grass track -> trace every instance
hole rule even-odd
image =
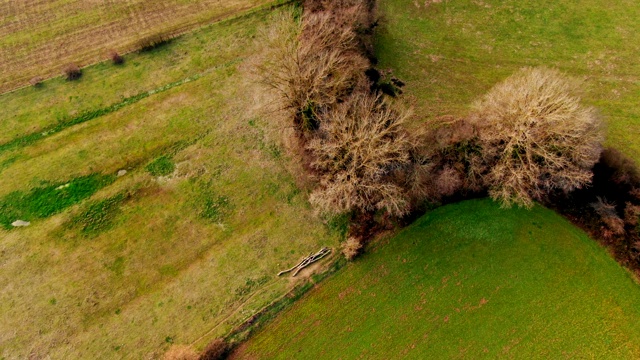
[[[422,121],[445,115],[463,116],[472,102],[485,93],[495,84],[524,66],[549,66],[585,80],[584,101],[599,108],[608,125],[608,143],[640,161],[640,101],[640,63],[637,56],[640,50],[640,5],[637,1],[627,0],[604,3],[596,0],[574,1],[545,0],[532,2],[511,0],[470,0],[448,1],[379,0],[379,8],[384,20],[378,35],[376,47],[381,67],[393,69],[396,75],[407,82],[406,94],[417,109],[418,118]]]
[[[563,358],[636,359],[640,356],[640,289],[628,274],[601,248],[584,234],[552,211],[537,206],[531,211],[519,209],[503,210],[489,200],[473,200],[443,207],[427,214],[396,236],[380,243],[361,259],[343,269],[332,278],[321,284],[240,348],[234,359],[426,359],[494,359],[498,358],[537,359]]]

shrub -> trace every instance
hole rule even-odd
[[[146,36],[138,40],[136,47],[142,52],[150,51],[167,44],[173,39],[168,35],[161,33],[157,33],[150,35]]]
[[[198,353],[194,349],[189,346],[185,345],[172,345],[164,355],[162,360],[198,360],[199,358]]]
[[[383,210],[391,215],[400,216],[409,212],[409,204],[403,184],[398,179],[398,174],[411,168],[410,153],[413,144],[403,125],[404,120],[408,117],[408,113],[393,109],[379,97],[359,92],[328,113],[319,114],[320,126],[317,137],[309,141],[307,147],[314,157],[311,167],[319,173],[320,186],[311,193],[310,201],[323,212],[335,214],[353,211],[362,213]]]
[[[219,360],[224,359],[228,355],[229,347],[225,340],[221,338],[218,338],[209,343],[200,356],[198,360]]]
[[[614,183],[625,188],[628,193],[630,187],[640,183],[640,172],[638,169],[634,160],[626,156],[616,149],[611,148],[607,148],[602,151],[598,165],[599,169],[598,170],[604,173],[608,177],[606,181]]]
[[[33,87],[38,87],[42,86],[43,78],[39,76],[36,76],[29,81],[30,85],[35,86]]]
[[[361,240],[355,237],[349,237],[341,246],[342,248],[342,252],[346,259],[350,261],[352,260],[360,254],[363,248],[363,245]]]
[[[120,65],[124,63],[124,59],[119,53],[114,50],[111,50],[109,53],[109,58],[115,66],[116,65]]]
[[[506,206],[514,204],[530,207],[535,199],[541,200],[550,191],[554,189],[569,191],[589,183],[592,177],[591,168],[598,161],[603,137],[601,122],[594,109],[580,105],[580,97],[575,95],[579,84],[565,78],[558,71],[541,68],[527,68],[518,72],[494,88],[474,105],[474,111],[470,118],[471,122],[477,129],[482,158],[483,181],[488,188],[490,196]]]
[[[63,72],[67,80],[71,81],[79,79],[82,75],[82,71],[78,65],[74,63],[69,63],[64,67]]]
[[[481,178],[476,172],[483,170],[481,166],[479,146],[475,129],[467,120],[445,117],[430,123],[431,127],[414,132],[415,142],[420,145],[411,152],[414,165],[411,177],[407,179],[407,186],[413,202],[417,205],[424,204],[425,199],[431,202],[436,202],[462,199],[470,195],[481,193],[483,187],[480,182]]]

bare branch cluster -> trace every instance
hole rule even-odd
[[[565,78],[559,71],[541,68],[525,68],[496,86],[486,95],[474,104],[474,111],[469,121],[477,130],[482,162],[477,165],[491,196],[506,206],[514,204],[530,207],[535,199],[542,199],[548,191],[558,189],[569,191],[583,186],[591,181],[592,174],[591,169],[599,157],[603,135],[601,122],[594,109],[581,105],[578,94],[578,83]]]
[[[398,179],[398,173],[405,171],[411,167],[410,154],[413,144],[402,124],[409,114],[393,109],[379,97],[365,93],[358,93],[353,95],[345,102],[337,106],[329,113],[319,114],[320,125],[318,136],[309,141],[307,147],[315,157],[312,166],[320,175],[320,186],[311,194],[310,201],[324,212],[337,213],[353,211],[368,212],[379,210],[384,210],[393,215],[403,215],[408,212],[409,206],[406,191]]]
[[[311,13],[305,13],[300,24],[287,26],[285,21],[281,26],[271,28],[271,33],[267,36],[271,53],[261,68],[264,83],[280,94],[281,108],[291,111],[295,127],[303,132],[315,129],[318,125],[317,120],[318,113],[328,111],[337,103],[354,91],[363,80],[364,72],[368,66],[368,61],[360,52],[353,20],[363,10],[358,6],[353,6],[337,12],[326,11]]]

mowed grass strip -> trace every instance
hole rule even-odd
[[[281,148],[282,125],[259,110],[270,100],[250,75],[255,64],[253,56],[264,49],[255,38],[259,30],[271,24],[269,12],[261,12],[188,34],[165,46],[143,54],[119,68],[108,68],[103,63],[85,70],[85,77],[75,84],[52,80],[32,93],[28,88],[1,96],[10,104],[22,103],[43,128],[52,124],[46,108],[39,101],[44,98],[52,109],[64,109],[68,116],[115,104],[117,100],[200,74],[200,78],[152,95],[104,115],[68,127],[25,146],[8,149],[0,154],[0,198],[17,191],[24,195],[46,184],[60,184],[95,173],[113,175],[128,171],[89,196],[61,210],[36,219],[27,228],[0,229],[0,358],[13,359],[35,358],[82,359],[160,358],[171,344],[192,344],[201,349],[213,338],[227,334],[235,326],[297,285],[297,281],[274,276],[277,272],[298,262],[301,257],[324,246],[336,247],[340,234],[326,227],[308,205],[306,192],[298,188],[292,175],[298,170]],[[28,134],[35,131],[25,125],[13,134]],[[12,126],[0,123],[4,130]]]
[[[530,211],[519,209],[504,210],[488,199],[468,201],[443,207],[427,214],[393,238],[380,242],[366,255],[321,284],[240,348],[233,359],[445,359],[516,358],[521,359],[594,358],[637,359],[640,355],[640,289],[628,273],[584,233],[553,212],[538,206]]]
[[[640,47],[640,3],[632,1],[605,3],[594,0],[579,1],[539,1],[533,2],[510,0],[413,1],[409,0],[381,0],[378,6],[383,20],[378,32],[376,49],[380,67],[393,69],[395,75],[406,82],[405,94],[416,107],[418,118],[423,121],[446,115],[464,116],[473,101],[484,94],[494,85],[524,66],[544,66],[557,68],[568,74],[584,80],[584,101],[599,108],[608,125],[608,143],[640,161],[640,104],[637,100],[640,95],[640,63],[636,60]]]
[[[136,49],[141,39],[157,35],[169,37],[224,18],[229,17],[258,6],[269,4],[271,0],[227,0],[222,2],[207,0],[190,1],[178,0],[161,1],[155,0],[141,2],[131,0],[100,4],[76,0],[58,0],[50,1],[27,0],[18,2],[12,1],[0,3],[0,78],[0,93],[28,84],[29,80],[37,76],[46,77],[60,75],[64,65],[73,62],[85,65],[106,59],[111,49],[123,53]]]

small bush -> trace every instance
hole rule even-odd
[[[529,207],[533,205],[533,200],[542,200],[551,190],[560,189],[567,192],[590,183],[592,176],[591,168],[598,160],[603,139],[602,124],[594,109],[581,105],[577,92],[579,84],[566,78],[558,71],[541,68],[525,68],[496,86],[475,104],[470,120],[477,129],[484,169],[483,181],[488,188],[490,196],[508,207],[513,204]]]
[[[79,79],[82,75],[82,71],[78,65],[74,63],[68,63],[63,70],[64,75],[68,81],[71,81]]]
[[[120,65],[124,63],[124,59],[119,53],[114,50],[113,50],[109,52],[109,58],[115,66],[116,65]]]
[[[34,87],[41,87],[44,80],[42,77],[38,76],[37,76],[33,78],[28,82]]]
[[[156,33],[158,34],[153,34],[142,38],[138,41],[136,45],[140,52],[145,52],[150,51],[160,47],[169,43],[173,39],[168,35],[160,33]]]
[[[357,257],[363,249],[363,245],[361,239],[354,237],[350,237],[341,245],[342,249],[342,252],[346,259],[350,261]]]
[[[199,356],[197,352],[191,347],[186,345],[172,345],[164,355],[162,360],[198,360]]]
[[[221,338],[218,338],[209,343],[200,356],[198,360],[220,360],[225,359],[228,354],[229,347],[225,340]]]

